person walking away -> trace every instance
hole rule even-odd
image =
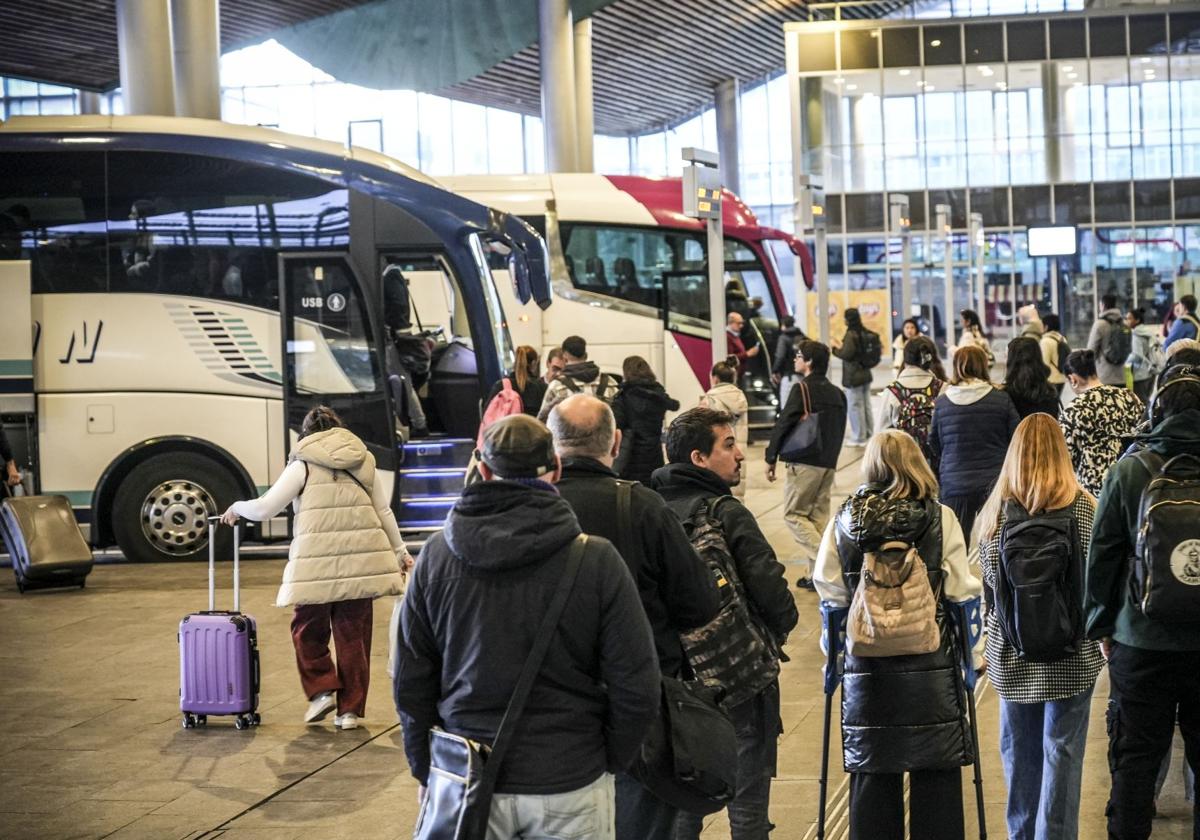
[[[736,442],[744,453],[749,445],[748,401],[744,392],[736,385],[737,371],[737,358],[731,355],[726,361],[714,365],[710,373],[710,388],[700,399],[700,406],[727,413],[732,416]],[[740,481],[731,490],[732,495],[740,499],[744,498],[749,484],[749,475],[743,475]]]
[[[831,496],[846,427],[846,398],[842,391],[827,380],[829,349],[819,342],[807,340],[800,343],[795,361],[795,371],[802,378],[777,418],[766,452],[766,475],[769,482],[776,481],[776,462],[782,458],[785,470],[784,519],[798,547],[798,563],[804,570],[795,585],[813,591],[812,566],[830,515]],[[818,432],[815,446],[806,451],[785,452],[788,437],[806,415],[806,410],[817,416]]]
[[[1190,767],[1200,767],[1200,622],[1200,567],[1191,548],[1200,538],[1200,518],[1194,513],[1200,500],[1194,483],[1179,484],[1179,479],[1195,479],[1195,459],[1200,457],[1200,368],[1176,365],[1165,372],[1151,408],[1152,431],[1138,439],[1143,450],[1119,460],[1106,476],[1098,504],[1085,575],[1086,637],[1100,641],[1109,667],[1110,695],[1108,711],[1109,761],[1112,783],[1107,809],[1109,837],[1118,840],[1143,840],[1151,835],[1155,779],[1178,722]],[[1200,799],[1193,780],[1193,837],[1200,837]]]
[[[1112,294],[1106,294],[1101,297],[1101,311],[1090,332],[1086,348],[1093,351],[1099,379],[1103,384],[1123,387],[1125,383],[1125,363],[1132,349],[1132,334],[1117,306],[1117,297]]]
[[[581,336],[570,336],[562,343],[562,357],[565,363],[561,373],[549,383],[537,419],[544,422],[552,408],[564,399],[574,393],[587,393],[609,403],[615,398],[619,386],[616,380],[600,370],[598,366],[587,359],[587,343]]]
[[[796,380],[794,369],[794,362],[797,344],[808,337],[795,324],[795,318],[791,315],[784,315],[783,325],[777,340],[773,361],[772,376],[773,383],[779,388],[779,406],[786,405],[789,391]]]
[[[1020,336],[1032,338],[1039,341],[1046,329],[1043,321],[1039,316],[1036,306],[1032,304],[1028,304],[1018,309],[1018,321],[1022,328]]]
[[[914,438],[932,467],[937,470],[929,440],[935,402],[944,389],[947,377],[932,340],[925,336],[918,336],[905,346],[905,366],[898,377],[883,390],[879,415],[875,433],[891,428],[900,429]]]
[[[406,571],[414,565],[398,530],[390,504],[392,489],[390,475],[376,470],[375,460],[363,442],[348,430],[334,410],[320,405],[306,415],[287,467],[269,490],[258,499],[234,502],[222,515],[223,522],[234,527],[241,518],[261,522],[277,517],[290,503],[294,511],[293,537],[275,606],[294,608],[291,630],[302,688],[309,703],[304,722],[318,723],[336,709],[335,729],[356,729],[365,713],[369,682],[374,598],[403,594]],[[337,656],[336,666],[328,645],[332,634]]]
[[[1177,340],[1188,339],[1196,340],[1200,338],[1200,321],[1196,317],[1197,300],[1194,295],[1188,294],[1182,296],[1173,308],[1174,320],[1163,342],[1164,351],[1171,347]]]
[[[757,343],[748,348],[745,340],[746,328],[746,320],[740,312],[734,311],[729,313],[727,320],[726,332],[727,348],[726,352],[732,357],[736,357],[740,371],[747,360],[758,355],[761,349]]]
[[[1043,320],[1045,330],[1040,340],[1041,347],[1044,361],[1050,371],[1049,382],[1056,390],[1060,399],[1066,383],[1065,366],[1065,361],[1071,350],[1069,342],[1061,332],[1061,322],[1059,316],[1055,314],[1047,314]]]
[[[623,361],[623,379],[612,402],[612,411],[616,418],[617,427],[622,431],[621,448],[614,467],[621,478],[648,484],[653,471],[664,465],[662,442],[665,412],[679,410],[680,403],[668,395],[646,360],[639,356],[630,356]]]
[[[1130,368],[1133,384],[1133,391],[1143,403],[1148,403],[1153,390],[1155,379],[1165,366],[1166,360],[1159,331],[1154,325],[1146,324],[1144,308],[1138,307],[1129,311],[1125,317],[1125,322],[1132,332],[1132,349],[1126,365]]]
[[[1106,474],[1125,448],[1126,441],[1135,435],[1144,415],[1144,405],[1133,392],[1123,387],[1104,385],[1097,374],[1097,362],[1091,350],[1073,351],[1067,359],[1068,380],[1077,396],[1062,412],[1061,426],[1079,483],[1094,496],[1099,494]]]
[[[1050,370],[1044,361],[1040,342],[1033,337],[1020,336],[1008,344],[1004,390],[1011,398],[1021,419],[1038,412],[1045,413],[1055,418],[1059,417],[1060,403],[1059,396],[1049,381]]]
[[[845,655],[842,688],[842,736],[844,769],[850,774],[849,831],[850,840],[901,840],[905,837],[904,774],[909,773],[911,837],[923,840],[962,840],[964,833],[961,768],[974,760],[964,692],[961,687],[959,644],[947,623],[946,601],[963,603],[981,595],[981,582],[971,573],[962,529],[951,508],[938,503],[937,481],[912,437],[898,430],[885,430],[871,439],[861,464],[864,483],[840,508],[824,534],[813,577],[820,599],[845,607],[860,586],[866,559],[893,542],[914,548],[936,598],[937,647],[930,653],[880,657]],[[975,666],[982,665],[982,648],[977,645]]]
[[[571,506],[584,533],[608,539],[619,550],[634,580],[653,635],[660,671],[665,676],[681,679],[685,662],[679,634],[710,622],[722,605],[714,577],[693,548],[680,523],[658,494],[639,484],[627,484],[624,492],[613,468],[623,434],[616,428],[612,410],[603,402],[585,395],[575,395],[560,403],[550,414],[549,425],[562,466],[562,477],[556,485],[562,498]],[[647,840],[671,840],[677,810],[652,794],[629,773],[616,773],[616,837]],[[620,493],[629,494],[624,522]]]
[[[870,389],[874,366],[879,363],[881,346],[878,334],[866,329],[856,308],[847,308],[844,313],[846,331],[842,340],[832,339],[832,354],[842,360],[842,384],[846,394],[851,433],[850,446],[863,446],[871,436],[873,424]]]
[[[938,465],[941,501],[953,510],[965,533],[970,533],[977,513],[989,494],[1002,466],[1013,433],[1020,419],[1009,395],[989,382],[987,356],[979,346],[969,345],[960,348],[953,356],[954,380],[936,400],[930,432],[930,446]]]
[[[666,447],[669,464],[654,473],[651,486],[662,495],[671,509],[685,522],[702,513],[718,527],[728,547],[750,609],[763,637],[778,651],[798,621],[797,608],[784,577],[784,569],[758,525],[756,517],[737,500],[729,497],[729,489],[740,481],[744,457],[735,439],[730,415],[699,406],[677,416],[668,427]],[[778,738],[782,731],[778,680],[748,699],[727,709],[738,736],[737,794],[727,807],[732,840],[767,840],[770,829],[768,815],[771,780],[776,772]],[[681,812],[676,823],[676,840],[697,840],[702,827],[701,816]]]
[[[548,428],[522,413],[506,417],[488,427],[481,453],[482,481],[466,487],[450,513],[444,529],[430,537],[413,574],[400,614],[394,698],[402,722],[405,754],[422,796],[431,771],[430,733],[433,728],[492,745],[517,681],[581,530],[570,505],[555,492],[561,469]],[[660,678],[652,633],[628,567],[607,539],[588,537],[578,574],[500,771],[488,821],[488,840],[568,836],[591,840],[614,840],[614,774],[631,763],[660,705]]]
[[[1090,543],[1096,500],[1078,484],[1061,430],[1048,414],[1032,414],[1018,426],[996,486],[978,517],[979,562],[988,596],[986,655],[990,679],[1000,698],[1000,748],[1008,793],[1007,824],[1009,840],[1074,840],[1078,837],[1082,776],[1092,693],[1103,662],[1098,643],[1082,638],[1083,565]],[[1052,585],[1054,598],[1045,597],[1046,586],[1028,589],[1018,586],[1036,563],[1052,559],[1060,563],[1062,586]],[[1000,616],[1019,616],[1055,609],[1053,603],[1062,607],[1052,618],[1062,620],[1069,633],[1057,632],[1054,620],[1031,624],[1031,630],[1019,629],[1015,641],[1009,637],[1013,630]],[[1062,645],[1050,655],[1037,646]],[[1000,589],[1006,593],[1002,600],[994,594]],[[1003,600],[1009,609],[995,608]]]
[[[893,360],[892,364],[893,375],[898,377],[904,366],[904,349],[907,343],[921,334],[917,320],[908,317],[902,324],[901,331],[892,342]]]
[[[537,350],[533,346],[521,345],[515,350],[515,362],[513,370],[505,375],[511,386],[521,398],[524,413],[536,417],[544,398],[547,386],[540,377],[540,363]],[[493,386],[484,404],[488,406],[504,387],[503,379]]]
[[[989,340],[983,331],[983,327],[980,317],[974,310],[965,309],[960,312],[961,336],[959,347],[971,345],[978,346],[986,353],[989,369],[995,362],[995,357]]]

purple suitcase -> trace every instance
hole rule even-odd
[[[219,517],[209,517],[209,610],[186,615],[181,621],[178,634],[181,668],[180,708],[183,713],[183,728],[206,724],[208,715],[235,716],[235,727],[240,730],[259,723],[261,719],[257,712],[260,674],[256,623],[253,618],[240,612],[240,549],[238,528],[234,532],[234,602],[232,611],[215,610],[215,533]]]

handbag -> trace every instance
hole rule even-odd
[[[820,413],[812,411],[811,396],[808,384],[802,380],[794,388],[800,390],[804,413],[788,433],[779,451],[778,458],[786,462],[797,462],[820,446]]]
[[[425,796],[413,834],[414,840],[485,840],[492,798],[502,763],[531,690],[553,638],[582,563],[587,537],[583,533],[572,542],[564,571],[552,601],[538,629],[533,648],[525,662],[491,747],[435,727],[430,733],[430,767]]]

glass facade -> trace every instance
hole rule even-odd
[[[815,24],[799,27],[794,35],[798,58],[803,167],[823,179],[829,203],[831,284],[836,288],[893,288],[894,309],[898,301],[899,243],[887,239],[884,210],[891,192],[909,195],[914,233],[913,297],[922,314],[954,312],[969,304],[966,231],[969,213],[981,213],[985,230],[985,318],[996,339],[1012,335],[1016,307],[1028,303],[1059,312],[1074,343],[1085,340],[1100,294],[1116,293],[1123,308],[1146,307],[1148,320],[1163,317],[1173,297],[1194,290],[1200,179],[1200,14],[1126,10],[1116,14],[1034,16],[1004,20]],[[1077,227],[1077,252],[1071,257],[1029,257],[1026,228],[1051,224]],[[948,308],[942,290],[944,238],[932,233],[936,204],[951,205],[958,292]]]

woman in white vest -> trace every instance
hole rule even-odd
[[[275,606],[295,608],[291,626],[302,688],[310,703],[304,719],[310,724],[322,720],[336,709],[335,728],[356,729],[365,711],[373,620],[373,598],[403,594],[406,570],[412,566],[389,504],[391,487],[376,472],[374,456],[329,407],[318,406],[305,417],[298,442],[282,475],[261,498],[233,503],[221,519],[234,526],[240,517],[259,522],[276,517],[291,503],[295,514],[294,534]],[[337,650],[336,666],[331,656],[329,645],[331,634]]]

